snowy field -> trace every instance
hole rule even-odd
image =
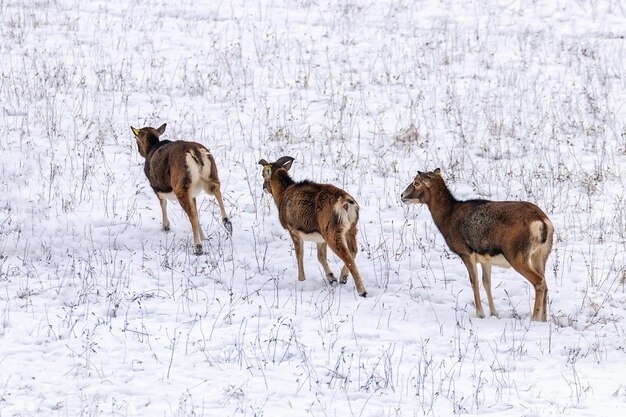
[[[565,1],[371,0],[167,1],[0,0],[0,416],[448,416],[458,414],[508,416],[623,416],[626,403],[626,6],[621,0]],[[402,205],[398,197],[418,171],[438,168],[457,197],[524,200],[538,204],[556,226],[554,248],[548,262],[548,323],[530,322],[534,289],[515,271],[493,268],[493,287],[500,318],[476,319],[470,282],[461,260],[447,249],[426,208]],[[262,191],[260,159],[274,160],[283,155],[295,156],[292,177],[332,183],[354,195],[361,207],[358,263],[369,298],[357,297],[352,280],[337,289],[326,287],[313,244],[305,243],[306,282],[298,282],[294,249],[271,198]],[[169,205],[171,232],[162,232],[158,200],[149,187],[130,127],[169,125],[163,138],[194,140],[209,146],[219,166],[226,208],[234,225],[232,239],[224,230],[214,198],[199,196],[201,224],[208,238],[202,256],[194,257],[190,224],[177,202]],[[336,274],[342,266],[334,254],[328,260]]]

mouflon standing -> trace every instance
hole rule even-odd
[[[345,263],[340,273],[340,283],[345,284],[349,272],[353,277],[358,295],[365,297],[366,291],[355,262],[357,251],[356,233],[359,216],[359,207],[355,199],[344,191],[332,185],[306,181],[296,182],[287,174],[295,158],[284,156],[272,163],[262,159],[258,163],[263,166],[262,174],[264,182],[263,187],[266,192],[271,194],[278,209],[280,223],[289,232],[294,244],[298,267],[298,280],[303,281],[305,277],[303,265],[303,240],[317,243],[317,257],[325,272],[326,278],[331,285],[338,282],[327,263],[327,245]]]
[[[544,212],[534,204],[528,202],[475,200],[459,201],[454,198],[442,178],[440,168],[432,172],[420,172],[401,195],[401,200],[406,203],[425,204],[429,209],[436,225],[451,250],[460,256],[469,273],[478,317],[485,318],[480,298],[476,264],[480,262],[482,269],[482,280],[488,299],[491,315],[498,315],[494,305],[491,290],[491,266],[512,267],[529,281],[535,289],[535,298],[532,320],[546,321],[548,293],[545,277],[545,266],[552,247],[553,233],[553,225]]]
[[[217,168],[214,158],[206,147],[198,143],[186,141],[178,141],[160,140],[160,136],[165,132],[166,123],[157,128],[147,127],[137,129],[131,126],[140,154],[145,158],[144,171],[147,178],[160,203],[162,214],[162,228],[167,232],[170,228],[166,207],[168,199],[177,199],[187,215],[191,223],[194,241],[194,254],[202,254],[202,246],[201,241],[206,239],[200,226],[197,211],[196,196],[203,191],[214,196],[218,202],[224,226],[228,232],[232,234],[232,227],[224,208]]]

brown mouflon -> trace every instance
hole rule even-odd
[[[195,197],[202,191],[215,196],[219,206],[224,226],[228,232],[232,234],[232,225],[225,211],[222,197],[217,169],[214,158],[206,147],[198,143],[186,141],[178,141],[160,140],[160,136],[165,132],[166,123],[158,128],[146,127],[138,129],[131,126],[140,154],[145,158],[144,171],[152,188],[159,200],[162,213],[162,227],[166,232],[171,228],[167,215],[167,199],[177,199],[189,218],[192,227],[194,242],[194,254],[202,254],[202,246],[201,241],[206,239],[199,222]]]
[[[476,315],[481,318],[485,317],[480,299],[477,269],[476,263],[481,263],[483,285],[487,294],[491,315],[498,316],[493,301],[491,287],[491,266],[512,267],[529,281],[535,289],[535,298],[532,320],[546,321],[548,292],[545,280],[545,266],[552,247],[553,233],[553,225],[544,212],[535,205],[527,202],[475,200],[459,201],[454,198],[442,178],[440,168],[432,172],[420,172],[401,195],[401,200],[406,203],[425,204],[429,209],[436,225],[451,250],[460,256],[469,273],[476,307]]]
[[[262,158],[258,163],[263,166],[263,189],[272,196],[278,209],[280,223],[289,232],[295,246],[298,268],[298,280],[305,280],[303,264],[303,240],[317,243],[317,257],[325,272],[326,278],[329,284],[336,284],[337,280],[331,271],[327,261],[327,245],[344,262],[339,281],[344,285],[347,281],[348,273],[352,274],[358,294],[364,298],[367,294],[355,262],[357,251],[356,233],[359,216],[359,207],[355,199],[344,191],[332,185],[306,181],[296,182],[287,174],[295,158],[284,156],[271,164]]]

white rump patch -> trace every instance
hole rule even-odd
[[[531,235],[537,239],[537,242],[542,242],[542,236],[543,224],[545,224],[541,221],[535,221],[530,224],[530,229]]]
[[[192,151],[188,152],[186,156],[186,161],[187,167],[191,180],[191,184],[189,190],[191,196],[194,197],[198,196],[204,190],[202,179],[207,179],[210,177],[211,163],[205,150],[200,150],[200,154],[202,155],[202,159],[203,165],[198,164]]]
[[[357,221],[358,215],[358,206],[355,202],[351,204],[346,201],[338,201],[334,207],[334,213],[339,217],[339,222],[342,226],[349,227],[353,225]],[[343,207],[347,205],[347,209]]]
[[[530,234],[536,239],[538,244],[543,245],[543,234],[544,222],[540,220],[536,220],[530,224]],[[552,226],[550,220],[545,219],[546,227]],[[550,231],[549,230],[545,230],[546,234]]]

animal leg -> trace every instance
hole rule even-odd
[[[205,191],[209,194],[213,195],[216,199],[221,213],[223,224],[226,230],[232,235],[232,224],[229,219],[226,212],[224,207],[223,198],[221,193],[219,181],[209,180],[205,186]]]
[[[296,254],[298,269],[298,281],[304,281],[305,277],[303,263],[303,242],[301,238],[297,234],[290,231],[291,236],[294,244]]]
[[[178,193],[177,195],[179,202],[186,213],[191,223],[194,242],[194,253],[198,255],[202,254],[202,245],[200,239],[200,229],[196,207],[194,201],[194,199],[190,197],[188,193]]]
[[[534,269],[538,274],[543,277],[545,283],[545,268],[547,260],[549,254],[549,250],[545,251],[538,251],[531,255],[531,262]],[[545,290],[543,297],[543,303],[541,321],[547,321],[547,313],[548,293],[547,284]]]
[[[500,317],[496,309],[493,301],[491,285],[491,265],[487,263],[481,263],[482,273],[482,278],[483,286],[485,289],[488,299],[489,306],[490,310],[490,315],[493,316]]]
[[[467,269],[469,274],[473,292],[475,305],[476,309],[476,316],[480,318],[484,318],[485,316],[482,306],[479,291],[479,284],[477,278],[477,271],[476,262],[469,256],[462,256],[462,259]]]
[[[528,280],[533,286],[535,290],[535,299],[532,317],[532,321],[547,321],[547,316],[546,308],[547,306],[547,286],[545,282],[545,278],[532,268],[525,262],[516,262],[512,264],[513,268]]]
[[[344,236],[341,232],[337,232],[331,239],[327,240],[328,244],[335,253],[344,263],[347,268],[350,272],[354,280],[357,291],[360,296],[365,297],[367,293],[363,285],[361,277],[353,257],[344,240]]]
[[[162,215],[162,230],[167,231],[171,230],[170,229],[170,224],[169,220],[167,216],[167,199],[163,197],[161,197],[157,192],[157,197],[158,197],[161,209]]]
[[[198,217],[198,221],[199,237],[201,241],[207,240],[206,239],[206,237],[200,224],[199,223],[199,215]],[[197,214],[197,204],[195,196],[193,199],[193,207]]]
[[[351,254],[353,259],[355,259],[357,254],[356,231],[356,227],[352,227],[348,232],[345,237],[346,237],[346,243]],[[344,265],[340,273],[340,284],[346,284],[347,280],[349,269]]]
[[[324,270],[326,278],[329,284],[333,285],[337,283],[337,280],[330,268],[327,261],[327,243],[317,243],[317,257]]]

